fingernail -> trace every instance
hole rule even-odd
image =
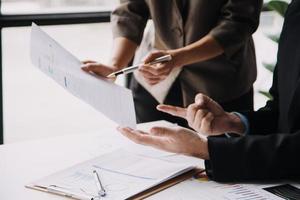
[[[202,107],[204,106],[204,102],[202,101],[198,101],[196,102],[197,106]]]
[[[156,132],[156,127],[152,127],[150,130],[150,134],[152,134]]]
[[[156,108],[157,110],[161,110],[161,105],[157,105]]]

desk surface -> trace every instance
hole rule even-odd
[[[131,144],[131,142],[129,141],[116,131],[105,128],[104,127],[100,132],[94,133],[86,133],[78,135],[73,135],[61,136],[48,139],[30,141],[0,146],[0,200],[15,200],[24,199],[37,200],[41,199],[46,200],[65,199],[65,198],[54,195],[28,189],[23,186],[28,183],[76,164],[95,157],[118,148],[121,146]],[[203,166],[203,161],[199,159],[194,159],[182,156],[179,160],[184,160]],[[147,129],[150,124],[138,125],[142,128]],[[156,125],[165,123],[163,122],[156,122]],[[150,199],[156,199],[154,194]]]

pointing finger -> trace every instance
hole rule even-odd
[[[165,105],[162,104],[157,106],[157,110],[170,114],[174,116],[180,117],[182,118],[186,118],[187,110],[186,108],[178,107],[177,106]]]

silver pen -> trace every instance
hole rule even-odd
[[[35,188],[39,190],[54,194],[70,198],[84,200],[94,200],[94,198],[92,197],[86,196],[88,195],[78,193],[73,191],[70,191],[61,187],[58,187],[54,185],[48,187],[44,186],[34,185],[34,189]]]
[[[96,170],[93,170],[93,172],[95,180],[96,185],[98,189],[98,195],[102,197],[106,196],[106,192],[102,184],[99,176]]]
[[[145,64],[143,63],[139,63],[141,64],[131,66],[118,71],[112,73],[107,76],[109,78],[113,78],[118,76],[118,75],[131,73],[132,72],[139,68],[142,64]],[[172,60],[172,56],[170,55],[167,55],[159,57],[152,61],[152,62],[146,64],[152,65],[160,63],[167,62],[171,60]]]

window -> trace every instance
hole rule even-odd
[[[3,97],[4,119],[4,139],[5,143],[9,143],[28,139],[46,137],[65,134],[73,134],[86,133],[99,130],[105,123],[105,126],[112,124],[108,119],[88,105],[67,92],[52,80],[47,77],[31,64],[29,53],[29,47],[30,27],[14,27],[12,28],[4,28],[2,33],[3,43]],[[65,25],[53,26],[43,26],[42,28],[77,57],[80,59],[95,59],[105,63],[109,56],[112,43],[112,37],[109,23],[97,23],[95,24]],[[117,80],[121,84],[123,80]]]
[[[2,0],[2,14],[30,14],[61,13],[87,12],[111,11],[113,7],[117,6],[118,0]]]
[[[29,58],[29,42],[30,26],[32,21],[42,25],[56,25],[54,26],[43,26],[41,27],[76,56],[81,59],[93,59],[105,62],[109,56],[112,40],[109,22],[110,15],[110,11],[118,4],[118,0],[1,0],[0,28],[1,30],[0,39],[1,49],[0,64],[2,71],[1,77],[3,81],[0,94],[3,96],[3,113],[1,109],[4,125],[0,131],[0,144],[4,142],[7,143],[14,142],[26,139],[43,137],[66,134],[73,134],[94,131],[103,125],[100,124],[108,124],[111,122],[89,106],[67,93],[55,83],[37,70],[32,65]],[[78,40],[79,37],[84,39]],[[121,79],[118,83],[122,83]]]

